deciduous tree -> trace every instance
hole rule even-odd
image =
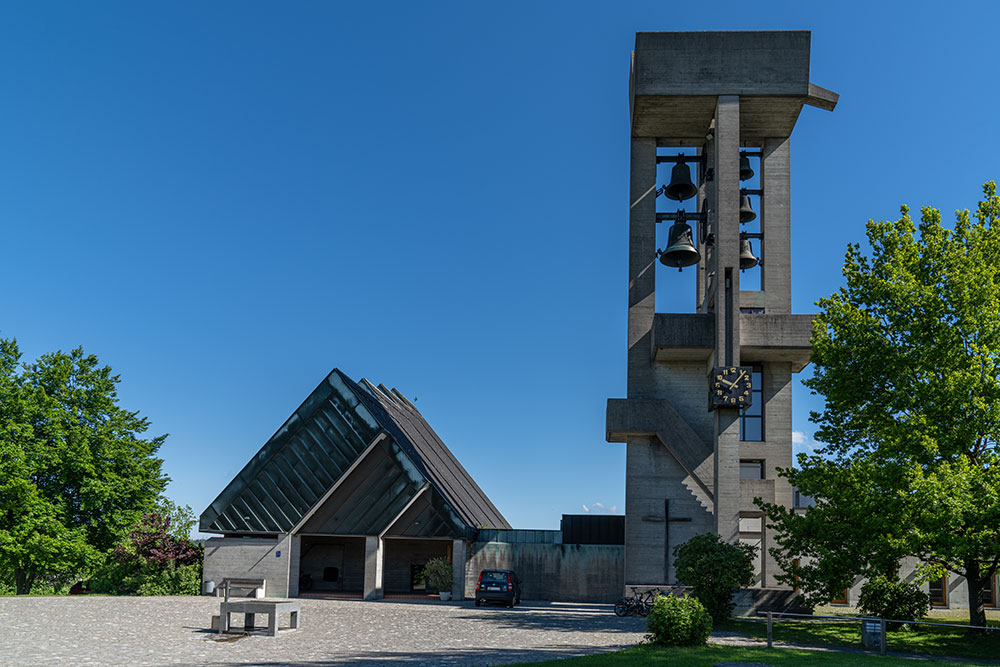
[[[799,456],[798,469],[782,473],[803,492],[815,497],[818,505],[801,515],[780,507],[762,504],[778,533],[775,554],[787,571],[784,581],[797,584],[812,600],[830,599],[857,575],[893,574],[902,556],[921,559],[920,572],[925,579],[951,572],[967,579],[971,625],[986,625],[982,593],[1000,564],[1000,202],[995,183],[989,182],[975,212],[959,211],[953,230],[944,227],[939,210],[923,207],[920,224],[915,224],[905,206],[897,222],[868,222],[869,253],[857,245],[849,246],[843,270],[847,286],[817,304],[821,307],[813,337],[814,376],[804,384],[825,398],[824,410],[810,415],[823,446],[815,456]]]
[[[146,440],[140,436],[148,429],[148,420],[119,407],[117,393],[118,376],[81,349],[44,355],[34,363],[23,365],[16,341],[0,339],[0,569],[14,573],[17,594],[28,593],[39,577],[71,577],[91,566],[137,523],[144,511],[152,510],[168,480],[161,470],[162,460],[155,456],[166,435]]]

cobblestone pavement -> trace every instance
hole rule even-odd
[[[219,599],[207,597],[76,597],[0,598],[0,665],[267,665],[359,665],[363,666],[496,665],[560,658],[623,648],[640,642],[645,631],[643,618],[617,618],[609,605],[526,601],[514,609],[495,607],[476,608],[471,602],[461,603],[301,599],[300,629],[271,637],[255,634],[218,642],[219,634],[209,631],[211,615],[219,613]],[[242,616],[233,614],[233,627],[243,627]],[[265,616],[256,617],[258,627],[267,621]],[[287,615],[282,617],[281,626],[288,625]]]

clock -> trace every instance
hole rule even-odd
[[[737,367],[715,367],[710,378],[709,387],[710,391],[709,402],[711,407],[734,407],[742,409],[751,405],[752,399],[752,368],[748,366],[739,366]]]

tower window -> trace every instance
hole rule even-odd
[[[753,480],[760,480],[764,479],[764,460],[740,460],[740,479]]]
[[[751,383],[751,405],[740,414],[740,441],[764,441],[763,419],[762,365],[753,365]]]

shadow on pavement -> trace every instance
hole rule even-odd
[[[470,604],[470,609],[459,612],[464,619],[479,620],[490,623],[500,629],[568,632],[636,633],[645,631],[645,619],[640,617],[617,617],[614,613],[611,605],[574,605],[546,603],[525,603],[512,609],[500,607],[484,607],[476,608]]]
[[[317,667],[351,664],[363,667],[372,667],[388,665],[404,665],[408,667],[428,667],[436,665],[504,665],[522,662],[531,662],[560,659],[593,654],[627,647],[606,647],[603,651],[590,646],[559,646],[528,649],[447,649],[439,651],[415,652],[360,652],[346,653],[338,658],[310,661],[254,661],[253,665],[265,667],[284,667],[288,666]],[[244,665],[248,663],[238,661],[234,662],[213,662],[207,664],[216,665]]]

